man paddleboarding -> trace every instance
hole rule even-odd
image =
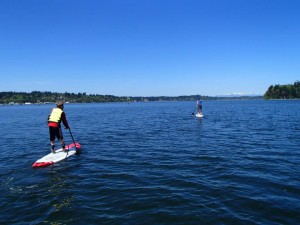
[[[67,121],[65,112],[63,111],[64,107],[64,103],[63,101],[59,101],[56,105],[56,108],[53,108],[49,116],[48,117],[48,123],[50,139],[51,147],[51,151],[54,155],[55,151],[55,138],[57,138],[61,143],[61,144],[63,151],[66,151],[62,132],[61,127],[61,120],[66,129],[69,129],[69,126]]]

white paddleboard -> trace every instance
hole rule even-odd
[[[76,145],[76,149],[73,142],[72,144],[66,146],[66,150],[69,150],[66,152],[64,152],[61,147],[61,149],[55,150],[55,153],[50,153],[42,158],[37,160],[32,166],[33,167],[41,167],[51,165],[58,162],[63,160],[71,156],[72,155],[76,154],[76,152],[80,151],[81,146],[79,143],[75,143]]]
[[[197,112],[195,115],[196,117],[201,118],[203,117],[203,113]]]

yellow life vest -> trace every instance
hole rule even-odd
[[[61,119],[61,116],[63,112],[63,110],[59,108],[54,108],[51,113],[49,117],[48,122],[53,122],[60,123]]]

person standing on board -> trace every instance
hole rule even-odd
[[[196,106],[199,114],[200,112],[202,115],[202,100],[200,99],[196,101]]]
[[[48,117],[48,123],[50,139],[51,147],[51,152],[54,153],[55,153],[55,139],[56,137],[59,141],[60,140],[63,151],[66,151],[63,137],[61,127],[61,121],[62,121],[66,129],[69,129],[69,126],[67,121],[66,116],[63,110],[64,106],[64,102],[63,101],[59,101],[56,105],[56,108],[53,108],[49,116]]]

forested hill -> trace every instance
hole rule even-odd
[[[46,92],[34,91],[30,93],[24,92],[0,92],[0,104],[14,104],[37,103],[50,103],[56,102],[59,100],[64,100],[65,102],[76,103],[89,103],[96,102],[94,103],[103,102],[124,102],[157,101],[193,101],[198,99],[207,100],[212,100],[235,99],[261,99],[263,96],[250,96],[228,97],[213,97],[197,95],[182,96],[170,97],[166,96],[152,97],[121,97],[110,95],[100,95],[81,93],[68,93]]]
[[[268,89],[264,95],[264,98],[267,99],[299,99],[300,97],[300,81],[296,81],[294,84],[280,85],[271,85]]]

